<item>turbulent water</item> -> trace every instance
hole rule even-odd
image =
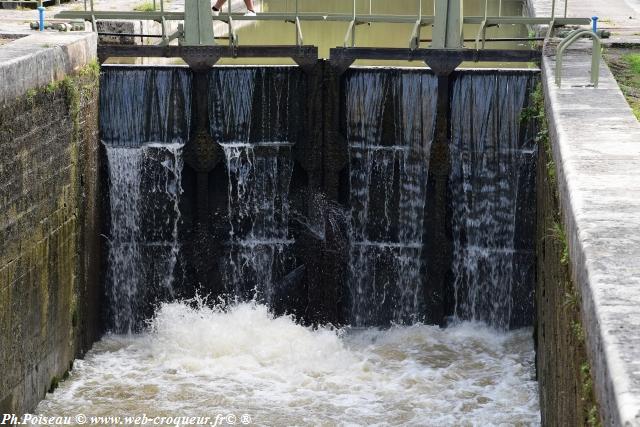
[[[68,380],[38,406],[35,413],[49,415],[84,414],[102,416],[134,415],[215,417],[218,413],[250,416],[254,425],[373,425],[459,426],[530,425],[539,423],[531,329],[500,334],[477,324],[464,324],[444,330],[437,327],[418,325],[387,329],[313,330],[300,326],[287,317],[274,318],[263,305],[243,304],[222,310],[190,307],[182,303],[162,305],[145,334],[129,336],[109,335],[93,347],[84,360],[77,360]]]
[[[258,301],[212,309],[192,301],[156,304],[170,299],[179,257],[180,200],[182,191],[182,147],[189,134],[190,76],[185,70],[151,69],[126,74],[117,70],[106,73],[102,97],[104,125],[101,130],[109,161],[111,224],[107,282],[113,331],[140,333],[106,336],[75,366],[69,378],[35,410],[42,415],[209,417],[212,425],[218,415],[250,416],[253,425],[382,425],[449,426],[535,425],[540,424],[531,329],[504,332],[512,313],[511,298],[520,281],[517,242],[519,186],[533,151],[521,145],[519,123],[529,77],[460,77],[452,89],[452,172],[455,297],[457,319],[481,320],[498,328],[493,330],[479,323],[459,323],[446,329],[418,324],[424,312],[425,263],[423,236],[430,149],[434,134],[436,79],[431,75],[400,70],[392,73],[349,71],[344,80],[346,131],[349,153],[349,225],[334,227],[348,235],[348,308],[353,329],[306,328],[289,317],[273,317],[268,308],[293,256],[289,192],[294,173],[293,144],[300,139],[291,115],[299,109],[292,100],[304,91],[292,69],[218,69],[210,74],[209,121],[211,134],[222,149],[226,179],[221,180],[227,194],[225,253],[209,262],[222,264],[224,285],[231,294]],[[327,230],[314,224],[306,227],[322,241]],[[392,324],[387,330],[360,326]],[[148,318],[147,329],[135,328]]]
[[[397,74],[362,71],[350,75],[346,83],[347,136],[351,163],[350,172],[350,194],[351,216],[349,284],[352,303],[351,312],[353,325],[385,324],[389,321],[411,323],[419,319],[422,312],[424,277],[422,253],[423,247],[423,227],[430,149],[434,134],[437,79],[433,75],[404,72]],[[393,117],[392,130],[384,132],[384,116]]]

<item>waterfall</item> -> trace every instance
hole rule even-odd
[[[521,192],[531,193],[530,181],[535,169],[535,141],[523,137],[521,117],[532,77],[526,74],[462,75],[457,77],[453,86],[451,121],[452,137],[451,145],[452,171],[450,178],[453,208],[452,222],[454,254],[453,259],[455,314],[460,319],[482,320],[498,328],[509,328],[514,307],[514,287],[523,285],[528,264],[532,263],[532,256],[519,242],[517,229],[523,207]]]
[[[213,115],[211,122],[213,136],[223,147],[228,180],[228,207],[229,237],[227,255],[223,262],[224,279],[229,293],[241,298],[255,298],[270,304],[274,301],[276,281],[284,275],[287,261],[291,256],[293,241],[289,236],[289,189],[293,168],[291,157],[292,142],[286,125],[290,88],[296,76],[287,68],[258,69],[247,68],[243,69],[220,69],[211,74],[211,83],[215,96],[211,98],[210,110]]]
[[[289,157],[289,146],[282,144],[272,143],[270,149],[265,149],[259,145],[224,144],[224,148],[229,180],[229,196],[230,248],[225,280],[233,287],[236,295],[245,294],[247,282],[253,286],[250,297],[256,297],[269,303],[273,302],[274,292],[274,271],[284,262],[285,250],[294,242],[288,238],[289,209],[288,192],[292,169]]]
[[[109,325],[115,332],[130,332],[136,330],[144,320],[153,314],[153,307],[157,302],[169,299],[174,295],[175,272],[179,258],[180,197],[182,193],[182,173],[183,169],[182,148],[187,139],[190,126],[190,73],[188,69],[156,67],[143,68],[109,67],[102,72],[100,101],[101,111],[101,138],[106,148],[109,176],[109,189],[110,219],[106,290],[109,303]]]
[[[132,332],[149,313],[147,307],[157,300],[173,296],[174,273],[179,255],[178,227],[180,220],[179,202],[182,191],[182,145],[176,144],[165,145],[151,144],[139,148],[107,147],[110,186],[109,193],[111,223],[108,256],[107,291],[110,302],[111,322],[114,330],[120,332]]]
[[[138,68],[109,66],[101,72],[100,95],[100,132],[102,141],[111,146],[137,146],[149,142],[187,142],[190,129],[191,117],[191,74],[188,68],[168,68],[160,67]]]
[[[345,85],[347,129],[350,163],[350,201],[351,211],[349,283],[352,323],[358,326],[391,322],[410,323],[419,320],[423,306],[423,226],[430,150],[435,128],[437,79],[431,75],[414,72],[381,73],[377,71],[358,71],[350,73]]]
[[[117,331],[130,331],[136,322],[137,302],[138,289],[141,283],[141,257],[140,244],[142,240],[142,234],[140,228],[140,181],[142,157],[142,150],[134,149],[107,147],[107,156],[109,165],[111,230],[108,255],[108,291],[113,327]]]

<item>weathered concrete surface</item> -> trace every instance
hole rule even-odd
[[[97,107],[97,74],[95,68],[83,68],[83,62],[95,58],[95,36],[86,35],[78,41],[77,36],[37,37],[37,46],[23,45],[25,49],[15,49],[9,45],[0,47],[2,76],[0,118],[0,413],[23,413],[32,409],[44,395],[66,372],[74,358],[86,351],[98,335],[98,315],[100,246],[99,229]],[[63,81],[52,83],[77,69],[77,73]],[[45,39],[52,47],[42,48]],[[19,88],[9,87],[15,82]]]
[[[12,102],[25,94],[31,89],[44,86],[65,76],[73,73],[96,58],[96,50],[97,38],[95,34],[87,33],[71,33],[37,32],[31,35],[16,40],[10,43],[0,46],[0,107]]]
[[[563,88],[555,86],[555,49],[547,49],[542,65],[546,104],[554,160],[557,166],[560,203],[568,239],[572,277],[579,288],[588,353],[593,367],[596,393],[605,423],[609,425],[640,426],[640,126],[606,65],[601,65],[601,82],[598,88],[587,87],[591,57],[588,42],[583,42],[567,52],[563,74]]]

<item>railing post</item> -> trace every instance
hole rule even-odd
[[[485,0],[484,15],[483,20],[478,30],[478,31],[475,42],[475,49],[478,50],[479,48],[480,39],[482,36],[482,47],[484,48],[485,46],[486,30],[488,14],[488,0]]]
[[[227,3],[227,10],[228,26],[228,30],[229,46],[232,47],[234,43],[233,38],[234,37],[233,30],[233,26],[231,14],[232,10],[232,1],[230,0]]]
[[[351,46],[355,48],[356,36],[355,34],[356,30],[356,0],[353,0],[352,12],[353,26],[351,36]]]
[[[552,8],[551,19],[548,30],[546,38],[550,38],[552,36],[555,25],[555,18],[556,0],[552,0]]]
[[[162,15],[160,24],[161,22],[162,39],[162,43],[165,44],[167,43],[166,18],[165,20],[164,11],[164,0],[160,0],[160,10]]]
[[[418,13],[416,22],[413,29],[412,34],[410,41],[410,49],[413,50],[418,49],[420,46],[421,33],[422,19],[422,1],[418,0]]]

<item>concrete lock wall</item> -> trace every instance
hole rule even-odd
[[[0,413],[22,413],[33,409],[39,400],[65,376],[75,358],[87,350],[98,335],[98,311],[100,250],[98,228],[100,209],[98,194],[98,154],[97,121],[98,67],[95,61],[96,35],[53,35],[30,36],[0,47],[0,270]]]

